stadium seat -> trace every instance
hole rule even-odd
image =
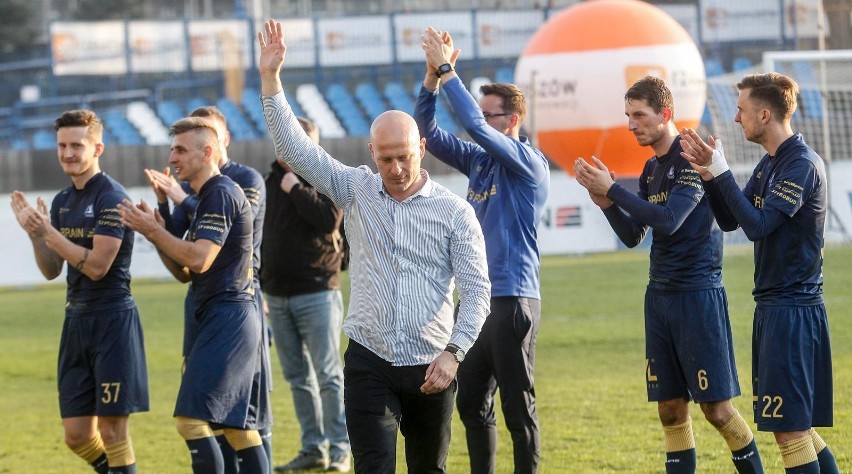
[[[495,73],[495,82],[504,83],[514,83],[514,70],[509,67],[502,67],[497,69]]]
[[[106,111],[102,116],[103,122],[105,127],[105,131],[113,135],[119,144],[124,145],[136,146],[146,144],[145,140],[139,132],[126,118],[123,108],[114,108]]]
[[[363,114],[346,88],[342,83],[333,83],[328,88],[326,92],[326,97],[330,106],[343,123],[349,136],[364,136],[369,135],[369,126],[364,118]]]
[[[177,102],[170,100],[161,100],[156,107],[158,116],[165,125],[169,126],[176,121],[185,116],[185,114]]]
[[[355,97],[367,114],[369,119],[373,120],[386,110],[387,110],[386,106],[378,90],[372,82],[361,82],[356,85],[355,90]]]
[[[129,122],[136,127],[144,138],[148,145],[166,145],[170,143],[170,139],[168,130],[154,111],[145,101],[134,101],[127,105],[126,116]]]
[[[56,134],[44,129],[40,129],[33,134],[32,143],[33,148],[39,150],[55,148],[56,146]]]
[[[384,89],[384,95],[390,105],[391,108],[403,111],[409,114],[413,114],[414,106],[414,100],[402,84],[396,81],[391,81],[386,83]]]
[[[807,61],[795,61],[793,64],[794,77],[799,85],[800,102],[799,104],[805,117],[815,119],[821,119],[823,116],[823,98],[818,79],[811,62]]]
[[[745,57],[738,57],[733,60],[732,68],[733,72],[741,72],[749,70],[753,68],[753,64],[752,64],[751,60]]]
[[[296,89],[296,100],[302,107],[305,112],[307,117],[314,121],[319,128],[321,137],[330,138],[341,138],[346,136],[346,132],[322,95],[315,84],[312,83],[300,84]]]
[[[226,97],[218,99],[215,104],[225,117],[227,121],[228,129],[231,134],[231,138],[236,141],[253,140],[260,138],[258,131],[252,123],[251,124],[242,111],[233,101]]]
[[[704,62],[706,76],[711,77],[725,74],[726,72],[720,61],[716,58],[706,58]]]

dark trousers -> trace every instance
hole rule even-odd
[[[351,339],[344,356],[344,401],[347,424],[356,473],[373,474],[395,473],[397,434],[400,430],[405,439],[405,453],[409,473],[445,473],[451,430],[451,420],[456,386],[455,382],[446,390],[440,393],[428,395],[422,393],[419,388],[424,382],[427,365],[409,366],[394,366]]]
[[[472,474],[495,473],[495,465],[497,437],[494,404],[495,391],[499,388],[503,415],[513,443],[515,473],[536,473],[540,455],[540,438],[533,379],[536,337],[540,319],[540,300],[511,297],[492,297],[491,302],[491,312],[484,324],[477,340],[460,366],[457,375],[459,386],[457,402],[460,417],[465,427]]]

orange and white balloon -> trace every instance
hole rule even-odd
[[[684,28],[661,9],[639,0],[591,0],[574,5],[551,18],[531,38],[516,66],[515,80],[528,96],[530,110],[526,128],[535,132],[538,145],[547,157],[571,173],[574,159],[594,155],[600,158],[620,177],[636,177],[641,173],[644,163],[653,152],[638,145],[628,129],[624,109],[624,93],[637,80],[649,74],[664,79],[673,93],[675,104],[674,116],[677,127],[698,127],[706,99],[706,78],[702,58],[693,40]]]

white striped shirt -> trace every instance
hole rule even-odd
[[[366,166],[354,168],[342,164],[309,139],[296,119],[283,93],[262,98],[264,114],[274,143],[277,156],[281,157],[300,175],[344,210],[346,235],[351,247],[350,277],[351,289],[348,313],[343,328],[345,335],[396,366],[430,364],[450,342],[467,352],[472,346],[490,309],[490,290],[483,233],[471,206],[464,200],[430,179],[424,169],[420,171],[427,182],[416,194],[399,203],[384,192],[381,177]],[[453,314],[453,289],[458,283],[460,306],[457,322]]]

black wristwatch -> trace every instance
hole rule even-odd
[[[439,66],[436,71],[436,76],[439,77],[444,74],[449,72],[454,71],[454,69],[452,65],[448,63],[446,63]]]
[[[454,357],[458,363],[464,362],[465,356],[465,352],[457,346],[453,344],[448,344],[445,349],[445,351],[451,353]]]

